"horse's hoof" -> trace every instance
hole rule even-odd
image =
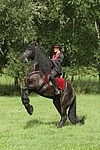
[[[28,107],[26,107],[28,113],[31,115],[33,114],[33,110],[34,110],[32,105],[28,105]]]
[[[81,125],[83,125],[85,122],[85,117],[83,116],[80,120]]]
[[[57,124],[57,128],[61,128],[63,126],[60,122]]]

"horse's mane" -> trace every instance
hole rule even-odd
[[[36,54],[35,61],[39,62],[38,63],[39,69],[41,75],[46,75],[50,70],[50,58],[49,60],[40,48],[39,46],[36,46]]]

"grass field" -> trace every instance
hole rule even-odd
[[[20,97],[8,97],[4,96],[0,97],[0,150],[99,150],[100,148],[100,95],[78,95],[77,98],[77,115],[80,116],[85,115],[86,117],[85,124],[81,126],[82,125],[73,125],[68,121],[70,120],[67,121],[64,127],[58,129],[56,126],[57,122],[61,119],[58,113],[54,107],[51,100],[38,96],[34,97],[30,96],[31,102],[31,103],[34,107],[34,114],[31,116],[29,116],[21,103]]]

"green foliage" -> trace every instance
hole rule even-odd
[[[90,77],[94,76],[98,76],[98,70],[94,67],[91,68],[91,66],[83,67],[85,66],[81,67],[83,66],[79,67],[81,66],[74,66],[70,67],[63,67],[63,73],[64,71],[67,76],[69,75],[70,76],[75,76],[73,77],[78,76],[82,77],[80,76],[84,77],[88,75],[90,75]]]
[[[21,0],[15,1],[17,0],[1,0],[0,5],[0,21],[1,25],[0,30],[0,60],[2,60],[0,63],[0,70],[5,67],[8,61],[8,56],[11,50],[20,52],[24,49],[28,42],[34,39],[39,39],[41,48],[45,51],[47,57],[51,56],[53,44],[58,43],[62,44],[62,50],[65,56],[64,66],[72,68],[86,67],[88,64],[92,71],[93,67],[97,68],[98,72],[100,72],[100,57],[99,59],[100,53],[100,48],[99,50],[100,44],[99,40],[100,38],[100,1],[88,0],[90,1],[70,0],[67,1],[63,0],[45,0],[41,1]],[[21,63],[15,63],[18,65],[14,68],[19,69]],[[11,62],[8,66],[12,65]],[[19,70],[17,70],[15,74],[16,74]]]
[[[14,51],[18,51],[20,52],[24,47],[25,43],[28,43],[29,40],[32,40],[35,35],[35,31],[33,27],[32,29],[32,23],[30,11],[28,3],[29,1],[22,0],[24,1],[18,0],[19,1],[13,0],[6,0],[8,1],[2,0],[0,3],[0,24],[1,22],[0,31],[0,49],[1,55],[0,53],[0,58],[2,61],[0,63],[0,68],[2,68],[7,62],[7,53],[8,53],[13,49]]]
[[[15,47],[19,47],[14,45],[18,44],[19,45],[22,41],[23,43],[27,42],[32,39],[32,35],[33,36],[35,31],[34,30],[33,28],[32,30],[31,16],[29,7],[28,3],[29,1],[22,0],[24,1],[18,0],[19,1],[13,0],[14,1],[10,0],[7,0],[6,2],[3,0],[2,0],[0,12],[2,17],[0,18],[1,23],[1,27],[0,32],[1,30],[1,36],[2,34],[3,38],[1,42],[2,43],[4,43],[5,39],[7,43],[7,44],[12,46]]]
[[[16,53],[14,53],[16,52],[12,50],[8,53],[7,57],[8,59],[7,68],[5,68],[5,72],[3,73],[7,74],[7,75],[12,77],[12,78],[16,77],[20,79],[20,80],[24,78],[26,76],[29,66],[28,62],[27,64],[26,62],[25,64],[20,61],[20,54],[17,50]]]

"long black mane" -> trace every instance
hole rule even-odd
[[[35,60],[33,60],[38,62],[39,70],[41,75],[46,75],[50,70],[50,58],[49,60],[40,48],[39,46],[36,46],[36,53]]]

